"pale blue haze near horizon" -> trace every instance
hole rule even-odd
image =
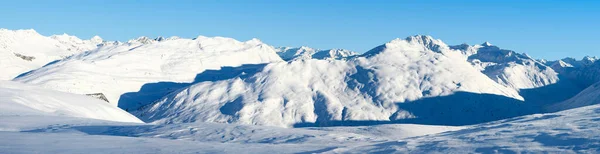
[[[3,1],[0,7],[0,28],[15,29],[34,29],[44,35],[68,33],[85,39],[98,35],[107,40],[115,40],[124,41],[141,36],[155,37],[160,36],[178,36],[192,39],[198,35],[231,37],[242,41],[257,38],[268,44],[275,46],[306,46],[323,49],[340,48],[363,52],[396,38],[403,38],[415,34],[430,35],[450,45],[465,43],[478,44],[488,41],[503,48],[529,54],[534,58],[556,59],[567,57],[581,58],[586,55],[599,56],[600,34],[600,1],[518,1],[514,0],[500,1],[388,1],[376,0],[372,1],[342,0],[318,1],[314,0],[296,1],[215,1],[178,0],[164,1],[148,0],[144,1],[118,0],[89,1],[63,0],[47,1],[43,0]]]

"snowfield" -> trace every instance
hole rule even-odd
[[[600,152],[600,131],[596,128],[600,127],[600,105],[594,105],[586,107],[549,114],[538,114],[514,118],[478,125],[465,129],[432,135],[404,139],[396,141],[377,143],[370,145],[347,148],[342,148],[329,151],[327,153],[596,153]]]
[[[102,43],[102,39],[97,36],[89,40],[82,40],[76,37],[65,34],[61,35],[56,35],[48,37],[40,35],[34,30],[14,30],[0,29],[0,70],[3,70],[0,74],[0,80],[9,80],[29,71],[39,68],[53,61],[62,59],[71,55],[84,51],[95,49],[97,45]]]
[[[68,35],[43,36],[32,30],[0,30],[0,153],[600,153],[600,80],[600,61],[595,57],[585,57],[580,60],[567,58],[555,61],[537,60],[527,55],[495,46],[488,42],[476,45],[465,44],[450,46],[430,36],[417,35],[390,41],[362,54],[342,49],[321,50],[308,47],[274,47],[255,39],[243,41],[222,37],[199,37],[190,39],[176,37],[156,38],[141,37],[124,42],[106,41],[96,36],[87,41]]]
[[[69,117],[74,117],[96,119],[125,122],[133,122],[142,123],[139,119],[126,112],[121,109],[95,98],[87,96],[55,91],[15,82],[7,81],[0,81],[0,114],[3,118],[2,122],[0,125],[7,125],[5,126],[17,125],[21,122],[15,121],[11,123],[12,120],[3,119],[9,117],[31,116],[36,117],[40,117],[57,116],[54,118]]]
[[[285,128],[261,126],[209,123],[192,123],[161,125],[153,125],[104,121],[95,119],[75,118],[70,117],[54,118],[46,116],[15,116],[0,115],[4,123],[6,118],[21,122],[16,130],[14,125],[0,125],[0,146],[0,151],[11,153],[129,153],[263,153],[269,152],[282,153],[523,153],[595,153],[600,152],[599,130],[600,106],[594,105],[575,109],[548,114],[536,114],[469,126],[457,127],[397,124],[352,127],[331,127]]]

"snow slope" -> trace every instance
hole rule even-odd
[[[5,129],[14,125],[0,125],[0,151],[11,153],[176,153],[340,153],[597,153],[600,149],[599,131],[600,105],[591,106],[547,114],[537,114],[463,127],[432,126],[420,125],[384,125],[353,127],[295,128],[283,128],[248,125],[205,123],[187,123],[163,125],[154,125],[110,122],[91,119],[78,119],[70,117],[61,118],[0,115],[1,120],[0,124],[5,124],[7,119],[21,122],[18,129]]]
[[[276,48],[276,52],[281,58],[285,60],[306,59],[341,59],[353,56],[359,55],[358,53],[351,51],[343,49],[336,49],[322,50],[303,46],[298,48],[284,47],[280,47]]]
[[[536,114],[472,126],[471,128],[438,134],[419,137],[409,138],[394,141],[375,143],[369,145],[345,148],[333,149],[325,153],[596,153],[600,152],[600,130],[596,128],[600,127],[600,105],[595,105],[549,114]]]
[[[500,119],[532,112],[526,107],[514,108],[524,104],[516,91],[496,83],[473,67],[459,51],[452,50],[442,42],[427,36],[413,36],[403,40],[397,39],[376,48],[360,56],[345,60],[324,60],[310,59],[234,68],[226,71],[212,71],[207,76],[228,76],[218,80],[206,80],[170,94],[159,101],[133,113],[145,121],[158,123],[207,122],[232,123],[289,127],[338,125],[361,125],[361,123],[373,123],[412,119],[416,119],[416,123],[461,125]],[[451,115],[443,115],[444,111]]]
[[[165,95],[170,92],[195,81],[196,74],[200,73],[206,70],[217,70],[224,66],[239,66],[245,64],[256,64],[282,61],[275,52],[273,48],[255,39],[244,42],[240,42],[230,38],[200,36],[195,39],[183,39],[175,37],[164,39],[150,39],[146,37],[141,37],[124,43],[104,44],[96,49],[79,54],[73,56],[36,70],[15,79],[17,81],[62,91],[81,94],[102,93],[106,96],[110,103],[125,109],[135,109]],[[170,86],[143,87],[146,83],[171,82]]]
[[[548,107],[546,108],[550,111],[553,112],[576,108],[581,107],[597,104],[600,104],[600,82],[597,83],[592,85],[582,91],[572,98],[563,102],[558,103]]]
[[[515,89],[525,89],[541,87],[557,83],[559,80],[558,74],[551,68],[524,54],[517,53],[514,51],[502,49],[487,42],[483,43],[484,44],[471,46],[464,44],[450,47],[462,51],[468,58],[471,63],[489,77],[498,83]]]
[[[14,30],[0,29],[0,69],[2,72],[0,75],[0,80],[10,80],[25,72],[41,67],[53,61],[58,60],[79,52],[90,50],[96,48],[97,45],[102,43],[102,39],[96,36],[89,40],[82,40],[74,36],[70,36],[65,34],[61,35],[56,35],[48,37],[40,35],[40,34],[33,30]]]
[[[14,126],[27,121],[15,121],[4,119],[7,117],[13,117],[11,119],[17,117],[52,117],[56,118],[67,117],[74,117],[96,119],[126,122],[141,122],[139,119],[124,111],[116,107],[105,102],[89,96],[66,93],[45,89],[10,81],[0,81],[0,115],[3,119],[1,123],[2,126]]]
[[[314,153],[327,151],[339,147],[401,139],[403,138],[454,130],[463,129],[459,127],[415,125],[395,125],[356,127],[336,127],[324,129],[318,128],[297,128],[289,129],[285,128],[244,125],[208,123],[195,123],[164,125],[146,125],[101,121],[90,119],[73,119],[67,118],[59,120],[54,119],[49,122],[45,121],[40,125],[38,120],[46,120],[30,117],[19,117],[22,123],[29,123],[26,129],[19,129],[19,131],[3,131],[0,124],[0,146],[0,151],[11,153],[125,153],[131,152],[136,153],[264,153],[268,152],[275,153]]]

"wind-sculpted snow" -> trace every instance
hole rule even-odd
[[[591,106],[549,114],[537,114],[503,120],[484,124],[476,125],[466,129],[419,137],[409,138],[396,141],[374,143],[369,145],[346,148],[333,149],[327,152],[334,153],[596,153],[600,152],[600,130],[596,128],[600,127],[600,105]]]
[[[102,39],[96,36],[90,40],[82,40],[76,37],[67,35],[66,34],[47,37],[39,34],[33,30],[14,30],[0,29],[0,80],[9,80],[14,78],[23,73],[43,66],[53,61],[58,60],[77,53],[94,49],[98,44],[102,43]]]
[[[273,63],[248,69],[243,66],[233,70],[247,70],[229,78],[214,80],[204,80],[169,95],[152,105],[147,106],[133,113],[147,122],[166,123],[195,122],[195,121],[263,125],[289,127],[305,123],[315,123],[311,126],[325,126],[339,122],[350,125],[355,121],[393,121],[422,118],[427,119],[438,115],[437,110],[415,115],[414,111],[420,111],[422,108],[408,110],[401,107],[404,103],[411,104],[420,99],[435,98],[425,103],[437,102],[436,97],[452,95],[458,92],[466,92],[470,94],[490,94],[483,97],[449,97],[448,103],[462,104],[450,112],[461,111],[483,103],[488,103],[506,107],[494,108],[493,113],[498,115],[471,119],[467,118],[488,111],[483,105],[481,110],[476,110],[455,115],[454,120],[449,119],[443,120],[436,124],[468,124],[519,115],[513,113],[529,110],[525,108],[511,108],[523,103],[522,98],[515,90],[499,85],[471,66],[459,51],[449,49],[444,43],[427,36],[414,36],[403,40],[397,39],[376,48],[360,56],[345,60],[323,60],[309,59]],[[216,72],[209,74],[216,77],[231,73],[230,71]]]
[[[145,83],[160,82],[188,83],[194,81],[195,75],[208,69],[217,69],[223,66],[239,66],[243,64],[256,64],[282,61],[275,52],[273,48],[255,39],[245,42],[240,42],[233,39],[220,37],[206,37],[200,36],[195,39],[182,39],[173,37],[168,39],[150,39],[143,37],[123,43],[107,43],[94,50],[81,53],[33,71],[15,79],[17,81],[38,85],[52,89],[80,94],[103,93],[111,104],[128,110],[135,109],[162,97],[172,91],[184,87],[170,86],[159,86],[152,89],[139,92]]]
[[[126,122],[141,122],[139,119],[124,111],[116,107],[105,102],[89,96],[66,93],[45,89],[10,81],[0,81],[0,115],[2,119],[3,126],[8,123],[12,123],[10,121],[3,118],[10,116],[24,117],[31,116],[41,116],[45,117],[56,116],[56,118],[67,117],[72,117],[96,119]],[[25,123],[25,121],[20,121],[21,123]]]

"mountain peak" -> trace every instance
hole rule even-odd
[[[599,59],[595,56],[586,56],[581,60],[592,61],[592,62],[597,60]]]
[[[91,38],[90,39],[91,42],[95,44],[99,44],[103,42],[104,40],[99,36],[96,35]]]
[[[487,41],[481,44],[483,46],[487,46],[485,47],[489,46],[493,46],[494,45]]]
[[[253,44],[263,44],[263,42],[257,38],[253,38],[249,40],[244,43]]]
[[[151,39],[150,38],[145,36],[142,36],[136,39],[130,40],[129,39],[128,43],[132,43],[136,42],[144,44],[149,44],[154,42],[157,40]]]
[[[158,41],[160,41],[158,42],[166,40],[164,37],[160,36],[159,36],[153,40]]]

